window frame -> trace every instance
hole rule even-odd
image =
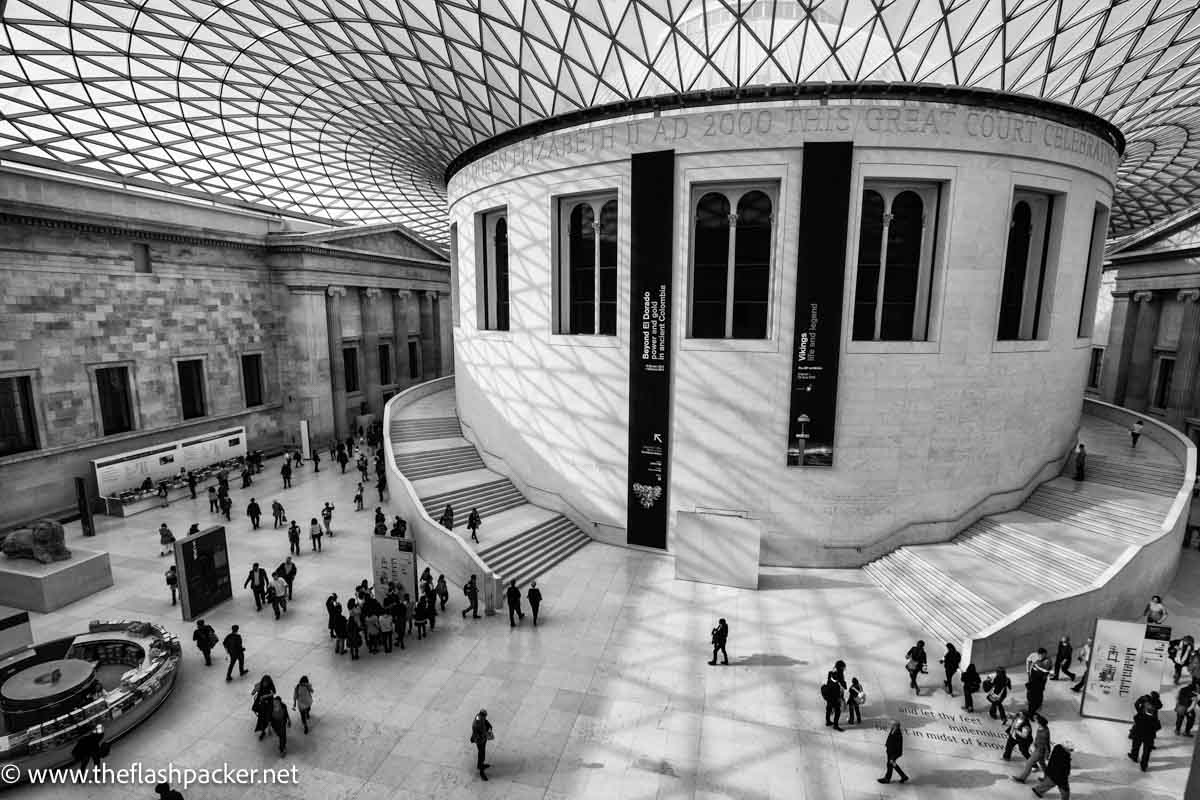
[[[32,446],[9,452],[0,452],[0,463],[10,459],[25,457],[43,450],[47,447],[43,422],[44,418],[44,411],[41,404],[40,375],[37,370],[16,370],[0,372],[0,380],[26,381],[28,385],[28,417],[27,424],[32,440]]]
[[[261,350],[241,352],[239,364],[242,392],[243,407],[248,409],[253,408],[259,408],[267,405],[266,383],[264,373],[264,355]],[[251,405],[247,389],[246,358],[258,358],[258,386],[259,402]]]
[[[554,221],[551,281],[551,332],[552,336],[579,337],[586,339],[612,339],[618,335],[620,311],[622,210],[620,193],[617,187],[599,188],[585,192],[551,197]],[[615,273],[613,331],[609,333],[600,333],[601,303],[606,301],[600,300],[601,272],[611,267],[601,265],[600,252],[601,248],[600,237],[596,235],[593,242],[593,288],[592,307],[593,333],[571,332],[571,312],[569,242],[570,217],[574,208],[581,203],[589,203],[593,212],[594,224],[598,226],[601,211],[610,202],[616,203],[615,233],[616,247],[611,268]]]
[[[142,241],[132,241],[130,245],[131,257],[133,261],[133,270],[135,274],[153,274],[153,255],[149,243]]]
[[[1066,220],[1072,199],[1070,182],[1051,177],[1026,173],[1013,173],[1006,207],[1004,212],[1006,223],[1003,228],[1000,259],[995,280],[995,315],[993,319],[993,352],[1024,352],[1050,349],[1053,338],[1056,312],[1055,291],[1062,265],[1061,257]],[[1029,338],[1000,338],[1000,319],[1003,312],[1003,291],[1010,237],[1009,233],[1015,208],[1022,194],[1044,195],[1051,199],[1047,221],[1041,239],[1042,267],[1035,272],[1027,256],[1022,308],[1036,297],[1034,328]],[[1031,274],[1040,276],[1041,291],[1035,296],[1031,295],[1028,280]],[[1025,328],[1023,311],[1018,327],[1019,331]],[[1031,244],[1038,238],[1031,235]]]
[[[458,221],[453,221],[450,225],[449,254],[449,270],[451,313],[451,323],[452,329],[461,329],[461,315],[460,286],[459,286],[461,267],[459,253],[459,230]]]
[[[177,407],[182,421],[188,422],[214,416],[210,404],[210,391],[207,383],[208,379],[207,360],[206,356],[201,355],[178,356],[172,359],[177,395]],[[199,362],[200,368],[200,387],[201,391],[200,404],[201,413],[191,416],[187,415],[184,401],[180,367],[185,362]]]
[[[423,373],[421,361],[421,349],[419,336],[414,336],[410,335],[407,340],[409,372],[408,377],[408,381],[420,381]]]
[[[1165,413],[1169,408],[1171,391],[1175,368],[1177,361],[1177,352],[1173,350],[1164,350],[1156,348],[1153,352],[1153,367],[1147,406],[1152,412]],[[1162,385],[1164,369],[1166,362],[1170,362],[1170,369],[1166,386]],[[1162,400],[1161,404],[1157,401]]]
[[[1088,254],[1085,269],[1081,294],[1080,315],[1077,326],[1077,339],[1089,340],[1093,337],[1099,291],[1103,275],[1104,245],[1111,217],[1111,208],[1103,203],[1095,202],[1093,206]]]
[[[782,175],[767,177],[721,178],[691,180],[685,185],[687,202],[683,210],[688,239],[687,249],[685,306],[683,310],[684,340],[689,343],[754,343],[759,345],[776,340],[776,298],[779,282],[779,266],[781,262],[782,182]],[[702,198],[711,193],[723,195],[729,204],[730,216],[736,216],[740,201],[747,195],[756,191],[765,194],[771,203],[770,238],[766,250],[769,257],[764,326],[765,336],[733,338],[733,299],[736,295],[736,271],[737,225],[731,221],[727,240],[725,304],[725,335],[720,337],[693,336],[695,316],[695,265],[697,234],[697,205]]]
[[[97,438],[105,438],[127,434],[141,430],[140,404],[137,392],[138,384],[135,373],[136,365],[131,359],[122,361],[98,362],[84,365],[88,373],[94,414],[94,421]],[[123,367],[125,373],[126,399],[128,403],[131,427],[127,430],[110,433],[105,432],[98,378],[98,371]]]
[[[380,368],[380,386],[391,386],[395,384],[394,353],[393,343],[390,337],[379,337],[377,344],[377,351]],[[387,350],[385,358],[384,347]]]
[[[1093,345],[1090,349],[1089,358],[1088,374],[1086,388],[1092,390],[1099,390],[1102,381],[1104,361],[1105,347],[1103,346]],[[1095,381],[1092,381],[1094,375]]]
[[[476,242],[476,330],[503,333],[511,331],[511,230],[507,204],[477,212],[475,216]],[[505,270],[504,281],[500,280],[497,251],[495,247],[495,237],[500,220],[505,224]],[[502,282],[505,289],[505,296],[501,302],[499,288]]]
[[[363,389],[363,378],[361,345],[357,339],[351,339],[341,341],[341,346],[343,373],[343,390],[347,396],[361,393]],[[355,388],[350,388],[349,372],[346,368],[348,363],[353,363],[354,368]],[[347,359],[347,351],[354,351],[352,362]]]

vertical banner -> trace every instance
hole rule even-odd
[[[375,589],[376,597],[382,599],[389,582],[394,582],[403,589],[408,588],[414,600],[418,597],[417,590],[417,567],[413,540],[396,538],[388,536],[373,536],[371,541],[372,561],[372,574],[376,580]]]
[[[1080,707],[1080,715],[1128,722],[1132,716],[1134,703],[1139,697],[1161,688],[1168,659],[1167,654],[1171,631],[1170,627],[1144,623],[1097,619],[1087,678]]]
[[[181,612],[184,620],[189,621],[196,619],[217,605],[232,598],[232,587],[225,527],[215,526],[174,542],[175,563],[178,568]]]
[[[787,466],[833,466],[838,375],[853,146],[850,142],[804,143],[801,186],[793,359],[787,453]]]
[[[667,541],[670,390],[670,350],[674,172],[674,150],[667,150],[631,155],[630,239],[631,304],[627,524],[627,543],[665,550]]]
[[[88,537],[94,536],[95,532],[91,500],[87,488],[86,480],[82,477],[74,477],[74,485],[77,504],[83,536]]]
[[[310,461],[312,455],[309,434],[309,426],[307,420],[300,420],[299,424],[300,430],[300,443],[301,454],[304,461]]]

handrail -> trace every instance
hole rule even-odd
[[[411,523],[412,537],[420,552],[419,532],[429,536],[441,537],[449,540],[450,546],[457,549],[476,567],[476,573],[483,581],[481,588],[485,612],[490,614],[499,608],[500,588],[501,579],[458,534],[446,529],[429,515],[411,483],[397,467],[390,434],[391,425],[395,414],[403,407],[414,401],[454,386],[454,374],[414,385],[397,394],[385,404],[383,424],[383,445],[390,493],[393,486],[406,494],[412,509],[407,516],[415,516]]]

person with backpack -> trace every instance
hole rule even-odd
[[[861,685],[858,678],[853,677],[847,695],[848,724],[857,724],[862,722],[861,712],[861,708],[867,701],[865,691]]]
[[[964,671],[962,675],[961,680],[964,696],[964,703],[963,710],[970,712],[974,712],[973,698],[973,694],[979,691],[981,687],[981,679],[973,662]]]
[[[946,643],[946,651],[939,663],[943,665],[945,674],[944,687],[948,695],[953,697],[953,685],[952,683],[954,675],[958,670],[962,660],[962,656],[952,643]]]
[[[917,675],[926,671],[927,658],[923,640],[918,640],[916,644],[906,652],[906,671],[909,676],[909,686],[919,697],[920,688],[917,682]]]
[[[462,610],[462,617],[465,619],[468,613],[471,613],[474,619],[479,619],[478,608],[478,599],[479,589],[476,580],[476,575],[472,574],[463,589],[464,593],[468,600],[468,607]]]
[[[1004,667],[999,667],[992,677],[983,681],[982,688],[987,693],[986,697],[989,703],[989,716],[993,719],[998,719],[1002,722],[1006,722],[1007,718],[1004,703],[1012,686],[1011,680],[1007,675]]]
[[[218,643],[219,639],[213,627],[207,624],[204,619],[198,619],[196,625],[193,635],[193,639],[204,658],[206,666],[211,666],[211,652]]]
[[[825,725],[841,733],[840,720],[847,685],[844,672],[846,666],[844,661],[838,660],[828,673],[822,688],[821,694],[825,702]]]
[[[1192,731],[1196,718],[1197,707],[1200,702],[1200,678],[1193,678],[1192,681],[1180,688],[1177,695],[1176,708],[1175,734],[1189,737],[1193,736]]]
[[[1150,752],[1154,749],[1157,732],[1162,726],[1157,715],[1162,706],[1158,692],[1155,691],[1141,697],[1136,701],[1132,727],[1130,732],[1131,748],[1128,757],[1133,761],[1140,763],[1140,767],[1143,772],[1147,771]]]
[[[708,663],[715,666],[718,652],[722,654],[724,665],[728,665],[728,656],[726,650],[726,645],[729,633],[729,629],[725,619],[720,618],[716,627],[711,632],[711,641],[713,649],[712,658]]]
[[[1021,755],[1027,759],[1030,757],[1030,745],[1033,739],[1032,727],[1026,711],[1020,710],[1013,715],[1006,728],[1007,736],[1002,758],[1010,761],[1014,747],[1020,750]]]
[[[470,532],[472,540],[476,543],[480,543],[476,533],[481,525],[481,518],[477,509],[478,508],[472,508],[468,517],[467,526]]]

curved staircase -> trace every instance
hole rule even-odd
[[[423,507],[434,520],[440,519],[447,505],[454,510],[454,528],[475,550],[484,563],[505,581],[515,580],[520,586],[561,563],[592,540],[567,517],[528,502],[509,479],[488,469],[474,446],[463,437],[458,417],[444,415],[454,408],[453,390],[446,390],[426,398],[414,413],[437,411],[441,416],[400,416],[393,419],[389,433],[397,467],[411,483]],[[482,519],[478,544],[472,542],[465,527],[471,508],[477,509]]]

